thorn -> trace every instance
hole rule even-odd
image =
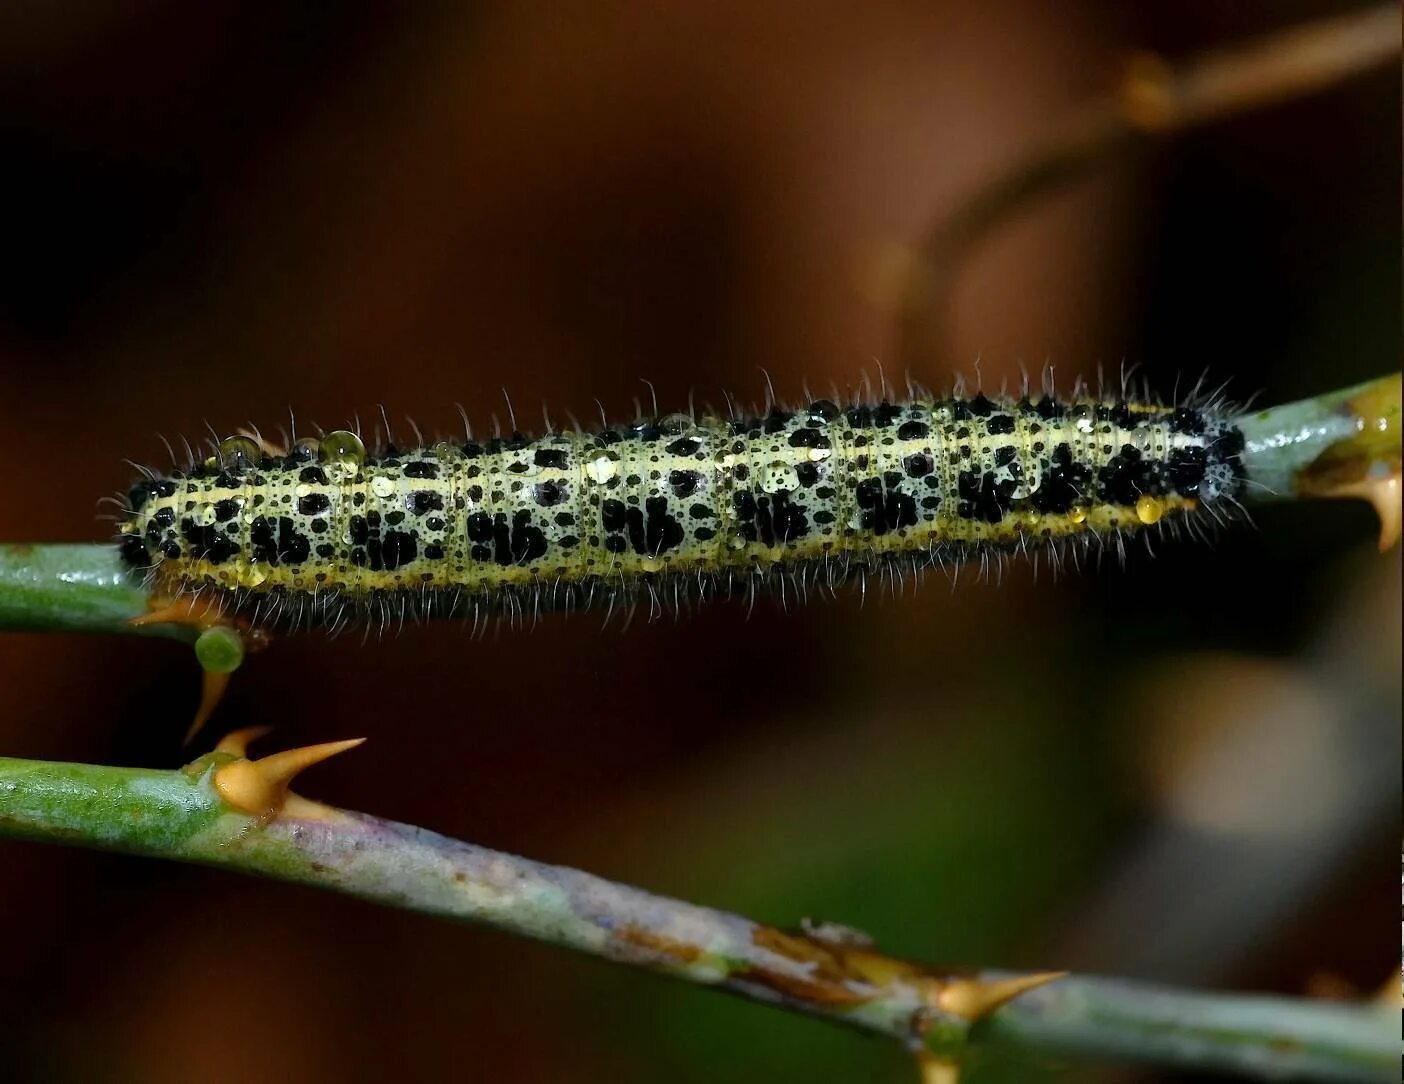
[[[1382,478],[1367,480],[1352,486],[1344,487],[1334,495],[1341,497],[1358,497],[1372,505],[1380,520],[1379,549],[1381,553],[1387,552],[1399,542],[1401,534],[1401,483],[1398,473]]]
[[[191,725],[183,738],[182,746],[187,748],[202,729],[220,702],[229,684],[231,673],[207,670],[202,670],[202,690],[201,701]]]
[[[1375,509],[1381,524],[1380,549],[1383,553],[1399,542],[1401,530],[1400,376],[1396,374],[1368,384],[1345,404],[1341,412],[1353,425],[1356,433],[1329,446],[1293,480],[1300,494],[1316,497],[1363,499]]]
[[[272,726],[254,726],[232,731],[219,741],[215,747],[215,752],[228,754],[242,759],[247,757],[247,746],[254,741],[272,731]]]
[[[151,598],[148,612],[129,619],[128,624],[133,627],[161,624],[181,625],[200,631],[193,646],[203,671],[201,701],[192,723],[183,740],[183,746],[188,746],[204,726],[218,705],[228,687],[230,674],[243,660],[245,651],[257,651],[268,645],[269,637],[265,630],[250,627],[248,621],[224,614],[222,604],[210,595],[197,593],[174,599]]]
[[[960,1077],[960,1068],[959,1063],[925,1053],[916,1055],[921,1084],[958,1084]]]
[[[335,755],[360,745],[365,739],[358,738],[301,747],[270,755],[258,760],[240,759],[216,769],[214,776],[214,784],[222,799],[235,809],[263,818],[273,818],[284,811],[296,816],[318,815],[327,808],[290,792],[289,786],[297,775],[316,764]]]
[[[1375,477],[1368,477],[1354,482],[1344,483],[1311,481],[1305,484],[1299,484],[1300,491],[1309,496],[1336,499],[1361,499],[1372,506],[1380,520],[1379,548],[1381,553],[1386,552],[1399,542],[1401,534],[1401,484],[1400,475],[1397,470]]]
[[[936,997],[937,1008],[971,1022],[979,1021],[1022,994],[1067,976],[1068,972],[1058,971],[1032,974],[992,980],[966,979],[953,979],[942,986]]]
[[[170,623],[188,626],[203,630],[225,622],[213,600],[201,595],[189,595],[179,599],[166,601],[153,598],[148,612],[129,619],[128,624],[133,627]]]

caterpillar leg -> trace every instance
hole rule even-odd
[[[247,622],[229,617],[210,599],[196,594],[172,600],[152,599],[152,609],[128,622],[133,626],[174,623],[198,630],[194,646],[196,657],[202,668],[202,692],[199,706],[184,739],[187,746],[201,730],[217,707],[227,689],[232,672],[240,666],[247,651],[266,644],[266,634],[249,628]]]

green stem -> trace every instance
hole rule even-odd
[[[1153,1066],[1170,1066],[1231,1073],[1263,1079],[1295,1078],[1325,1081],[1382,1080],[1397,1067],[1398,1044],[1393,1035],[1394,1011],[1385,1005],[1365,1007],[1272,997],[1198,993],[1106,978],[1077,977],[1028,992],[973,1030],[972,1041],[978,1045],[1018,1047],[1046,1055],[1085,1056],[1091,1050],[1106,1059]]]
[[[170,624],[133,627],[128,622],[148,611],[148,593],[122,565],[115,546],[88,544],[0,544],[0,630],[135,633],[194,641],[196,630]]]
[[[869,948],[770,927],[736,915],[650,894],[576,870],[523,859],[367,815],[312,805],[268,817],[249,816],[226,803],[216,777],[237,758],[215,752],[176,772],[0,759],[0,835],[89,846],[199,863],[322,888],[391,906],[476,922],[896,1038],[910,1048],[951,1057],[972,1041],[983,1047],[1027,1048],[1063,1057],[1146,1062],[1173,1068],[1212,1068],[1260,1078],[1368,1081],[1392,1079],[1398,1053],[1391,1012],[1370,1007],[1221,994],[1181,992],[1093,978],[1067,977],[1024,994],[975,1025],[939,1006],[953,976],[882,956]],[[984,972],[977,979],[1008,977]]]
[[[1329,495],[1340,487],[1399,472],[1401,453],[1401,374],[1395,373],[1353,387],[1242,416],[1236,421],[1247,442],[1242,459],[1252,485],[1249,498],[1259,501],[1295,499],[1302,496]]]

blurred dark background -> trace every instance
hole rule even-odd
[[[93,502],[130,481],[123,457],[166,464],[157,437],[300,417],[333,427],[382,403],[428,428],[456,428],[455,400],[485,423],[507,385],[521,419],[550,408],[628,417],[647,377],[665,410],[728,391],[759,399],[767,370],[781,395],[856,381],[894,353],[892,266],[963,193],[1114,81],[1133,48],[1176,57],[1348,7],[1309,3],[1074,3],[257,5],[130,0],[120,4],[9,4],[0,9],[0,493],[0,539],[73,542],[104,537]],[[784,924],[812,915],[864,928],[891,952],[943,962],[1096,970],[1184,984],[1369,995],[1393,974],[1400,723],[1399,555],[1378,556],[1368,508],[1336,503],[1269,508],[1210,547],[1181,543],[1054,579],[1015,567],[1000,586],[934,576],[900,598],[854,596],[794,611],[715,604],[684,618],[603,630],[591,614],[476,641],[457,628],[417,628],[381,643],[289,636],[240,672],[215,727],[273,723],[270,748],[365,734],[371,743],[305,779],[311,795]],[[912,1069],[891,1045],[500,935],[269,883],[113,856],[0,845],[0,1073],[17,1080],[907,1081]],[[913,377],[944,388],[953,360],[992,383],[1052,360],[1062,377],[1134,361],[1160,390],[1208,367],[1237,393],[1280,402],[1379,375],[1400,361],[1400,75],[1389,67],[1294,103],[1200,130],[1097,172],[1002,227],[961,269],[945,353]],[[0,644],[6,755],[156,766],[177,764],[199,682],[189,651],[152,641],[7,635]],[[1023,1079],[1053,1067],[989,1057],[971,1080]]]

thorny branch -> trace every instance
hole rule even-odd
[[[929,229],[911,261],[899,299],[897,360],[911,371],[925,371],[942,348],[942,331],[948,318],[950,293],[965,255],[991,231],[1034,200],[1133,149],[1190,128],[1291,100],[1384,64],[1401,53],[1400,14],[1397,4],[1385,4],[1293,27],[1231,49],[1211,52],[1178,66],[1152,54],[1134,56],[1119,86],[1107,97],[1088,106],[984,183]]]
[[[1023,1048],[1049,1055],[1230,1072],[1267,1079],[1390,1080],[1396,1063],[1392,1008],[1184,991],[1094,977],[939,970],[885,956],[863,941],[789,930],[443,837],[425,830],[307,801],[287,790],[297,772],[358,742],[330,743],[252,760],[243,746],[256,734],[244,731],[179,771],[123,769],[0,758],[0,836],[74,844],[210,865],[349,894],[369,901],[487,925],[896,1038],[933,1066],[953,1065],[969,1046]],[[1015,163],[927,233],[901,299],[899,357],[911,365],[935,345],[953,273],[964,253],[1015,210],[1137,143],[1298,96],[1380,64],[1400,53],[1398,9],[1389,4],[1277,33],[1233,51],[1210,54],[1178,68],[1150,55],[1135,59],[1119,89]],[[1238,419],[1248,441],[1244,459],[1254,500],[1351,495],[1372,500],[1381,516],[1383,545],[1399,537],[1400,379],[1399,375]],[[149,609],[146,592],[127,578],[112,547],[97,545],[0,546],[0,629],[141,633],[190,641],[194,630],[176,624],[130,624]]]
[[[1025,1047],[1045,1053],[1214,1069],[1261,1076],[1345,1080],[1388,1079],[1395,1055],[1389,1018],[1368,1007],[1176,991],[1104,979],[939,971],[885,956],[865,944],[765,926],[735,915],[656,896],[581,872],[501,854],[419,829],[305,801],[286,789],[294,773],[357,742],[330,743],[252,760],[245,755],[246,732],[180,771],[148,771],[0,759],[0,835],[85,845],[208,864],[317,886],[386,904],[474,921],[895,1037],[936,1066],[946,1065],[969,1045]],[[1250,499],[1269,500],[1316,496],[1365,496],[1380,508],[1387,542],[1398,527],[1400,456],[1400,375],[1240,417]],[[151,602],[124,574],[112,545],[0,546],[0,629],[137,632],[192,639],[185,625],[130,625]]]
[[[358,742],[329,743],[252,760],[245,752],[246,731],[180,770],[160,771],[0,759],[0,835],[82,845],[199,863],[332,890],[378,903],[475,922],[894,1038],[931,1065],[952,1065],[969,1046],[1023,1048],[1067,1058],[1087,1058],[1217,1070],[1262,1078],[1364,1081],[1389,1080],[1397,1062],[1391,1009],[1373,1006],[1168,990],[1142,984],[1083,977],[938,970],[882,955],[860,938],[778,929],[741,916],[659,896],[581,872],[489,850],[410,826],[325,806],[291,795],[286,787],[295,773]]]

